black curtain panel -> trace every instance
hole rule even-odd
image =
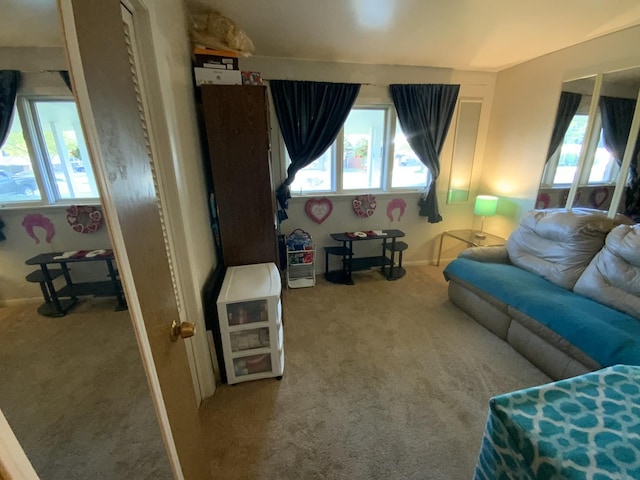
[[[13,70],[0,71],[0,147],[4,144],[8,135],[18,87],[20,78],[20,72]]]
[[[601,96],[599,102],[602,119],[604,144],[616,160],[619,165],[622,163],[631,128],[636,104],[636,99]],[[637,218],[640,213],[640,179],[638,175],[638,161],[640,154],[640,142],[636,139],[631,163],[629,168],[630,184],[625,193],[625,213],[633,218]]]
[[[73,90],[69,72],[65,70],[61,71],[59,71],[59,74],[65,84],[72,93],[74,91]]]
[[[625,197],[625,213],[637,222],[640,222],[640,175],[638,175],[638,168],[640,161],[640,137],[636,139],[634,151],[634,155],[631,161],[629,170],[630,180],[629,186],[626,188]]]
[[[640,177],[636,176],[636,177],[632,179],[630,184],[627,188],[625,194],[625,214],[633,219],[636,223],[640,223]]]
[[[599,103],[602,118],[603,138],[606,147],[620,165],[622,162],[629,135],[634,114],[636,101],[635,99],[600,96]]]
[[[432,177],[432,181],[425,191],[418,203],[420,207],[419,215],[426,217],[430,223],[437,223],[443,220],[439,212],[436,191],[436,184],[440,171],[439,155],[442,149],[452,118],[460,87],[459,85],[432,84],[417,84],[407,85],[395,84],[390,86],[391,94],[398,116],[400,124],[409,144],[418,157],[429,170]]]
[[[287,177],[277,190],[276,195],[279,207],[278,212],[280,222],[288,217],[286,213],[288,199],[291,198],[290,186],[299,170],[310,164],[324,153],[335,140],[353,105],[360,89],[360,84],[331,83],[304,81],[272,80],[270,86],[275,110],[283,137],[291,162],[287,170]]]
[[[547,163],[561,144],[572,120],[576,113],[580,104],[582,98],[581,94],[564,91],[562,91],[560,98],[551,139],[546,159]]]

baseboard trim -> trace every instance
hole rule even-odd
[[[434,259],[430,259],[428,260],[403,260],[403,265],[410,266],[436,266],[437,261]],[[442,257],[440,261],[440,266],[453,260],[458,257]],[[325,271],[318,266],[316,269],[316,276],[323,276]]]
[[[8,299],[0,299],[0,307],[7,307],[24,305],[28,305],[42,303],[43,301],[42,297],[26,297],[28,298]]]
[[[403,261],[403,265],[412,266],[437,266],[436,264],[436,260],[432,259],[433,260],[421,260]],[[452,258],[441,258],[440,263],[447,262],[448,262],[454,259]]]

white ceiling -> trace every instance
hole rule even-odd
[[[35,47],[60,46],[64,44],[56,0],[0,0],[0,47]]]
[[[473,70],[497,71],[532,58],[640,23],[640,0],[428,0],[186,0],[191,6],[215,8],[236,22],[256,45],[254,55],[357,63],[415,65]],[[2,0],[2,15],[0,19],[0,47],[59,46],[63,44],[55,0]]]

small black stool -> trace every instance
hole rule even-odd
[[[42,270],[35,270],[26,276],[26,281],[33,283],[39,283],[44,299],[46,303],[51,303],[51,295],[49,291],[49,287],[46,280]],[[60,269],[48,269],[49,275],[52,280],[59,277],[63,275],[63,271]]]
[[[388,271],[386,274],[388,280],[395,280],[404,276],[406,272],[402,265],[403,251],[407,249],[408,245],[404,242],[400,241],[397,241],[393,244],[389,244],[385,243],[385,249],[391,251],[391,257],[389,260]],[[395,254],[397,251],[399,253],[398,266],[394,266],[395,260]],[[385,266],[382,267],[384,273],[384,269],[385,271]]]
[[[329,271],[329,255],[337,255],[343,257],[349,256],[350,252],[348,248],[340,246],[335,246],[331,247],[324,247],[325,253],[325,276]]]

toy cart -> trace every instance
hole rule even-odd
[[[295,229],[287,238],[287,288],[294,288],[313,287],[316,281],[315,274],[315,256],[316,250],[310,234],[300,229]]]

